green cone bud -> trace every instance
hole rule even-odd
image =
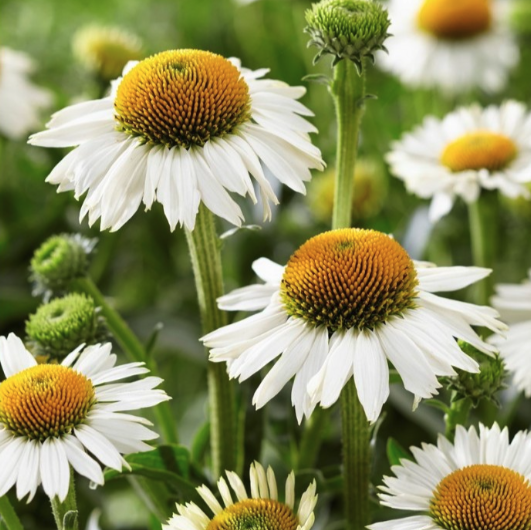
[[[73,293],[40,306],[36,313],[31,315],[26,323],[26,330],[28,347],[39,360],[48,362],[62,359],[81,344],[89,345],[105,341],[108,337],[104,319],[100,316],[93,299],[83,294]]]
[[[474,374],[456,368],[457,376],[444,378],[443,383],[450,390],[454,392],[453,401],[466,398],[470,399],[475,408],[481,400],[485,399],[491,401],[499,406],[496,396],[497,392],[505,388],[504,379],[506,374],[503,362],[499,355],[492,357],[481,352],[466,342],[459,341],[459,345],[464,352],[478,362],[481,372]]]
[[[363,68],[363,59],[367,58],[374,62],[374,53],[378,50],[386,50],[383,43],[389,35],[388,30],[390,23],[387,11],[379,3],[368,0],[322,0],[305,13],[308,26],[304,29],[311,37],[308,45],[314,45],[320,49],[313,63],[318,61],[324,53],[334,55],[334,64],[345,58],[354,62],[360,72]]]
[[[49,299],[52,294],[62,294],[66,292],[71,281],[77,278],[81,278],[87,275],[89,263],[89,256],[96,243],[96,239],[88,239],[78,234],[72,235],[66,234],[52,236],[41,245],[35,252],[30,264],[30,278],[34,283],[33,295],[44,295],[45,300]]]

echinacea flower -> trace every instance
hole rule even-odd
[[[226,471],[229,486],[224,478],[220,478],[217,484],[224,506],[216,499],[212,491],[204,485],[196,489],[214,516],[206,514],[203,510],[193,503],[177,506],[177,512],[162,529],[166,530],[249,529],[258,530],[310,530],[315,520],[313,511],[317,500],[315,481],[311,483],[301,498],[296,511],[295,482],[294,472],[290,473],[286,481],[284,502],[280,501],[274,472],[270,467],[266,470],[256,461],[250,468],[250,490],[250,497],[242,481],[236,473]]]
[[[388,45],[388,54],[381,53],[378,58],[381,67],[397,76],[406,85],[414,87],[437,88],[449,94],[460,94],[476,88],[491,92],[499,91],[506,85],[509,72],[519,61],[519,52],[517,43],[509,28],[506,0],[391,0],[389,6],[391,22],[390,32],[393,36]]]
[[[214,213],[239,226],[244,218],[241,209],[228,192],[251,196],[253,203],[257,201],[250,173],[260,187],[265,219],[271,216],[270,202],[278,202],[264,173],[262,163],[281,182],[300,193],[305,193],[304,182],[311,179],[310,168],[323,169],[320,151],[311,144],[308,133],[317,130],[301,116],[313,114],[297,100],[305,93],[304,87],[291,87],[280,81],[261,79],[269,70],[264,69],[253,71],[240,67],[240,61],[204,51],[185,49],[162,52],[125,68],[123,77],[116,82],[111,96],[71,106],[55,114],[48,125],[49,130],[31,136],[30,143],[46,147],[77,147],[61,161],[47,178],[48,182],[59,185],[58,191],[74,190],[76,199],[87,193],[80,214],[82,220],[88,213],[89,225],[101,218],[101,229],[117,230],[130,219],[142,202],[148,210],[156,200],[161,203],[172,231],[177,224],[193,230],[200,202]]]
[[[292,255],[285,268],[262,257],[252,267],[265,284],[241,288],[220,298],[221,309],[262,312],[207,334],[202,340],[211,350],[210,359],[215,362],[227,362],[230,377],[245,380],[282,355],[263,380],[253,397],[253,403],[260,408],[272,398],[294,377],[292,400],[299,422],[304,415],[309,416],[317,403],[327,408],[337,401],[344,386],[353,376],[360,401],[370,422],[375,422],[389,393],[389,360],[401,376],[405,387],[419,399],[432,397],[440,386],[436,376],[455,375],[454,367],[473,372],[478,372],[478,364],[460,349],[454,338],[460,338],[484,352],[494,352],[495,348],[479,338],[470,326],[484,326],[494,331],[505,329],[495,310],[437,296],[434,292],[460,289],[486,277],[492,271],[476,267],[437,267],[432,264],[413,262],[402,247],[390,236],[373,230],[341,229],[323,233],[308,240]]]
[[[147,377],[135,382],[117,382],[122,379],[149,372],[141,363],[131,363],[115,367],[116,355],[111,353],[111,344],[89,346],[80,353],[79,348],[66,357],[61,364],[39,364],[14,334],[0,338],[0,361],[6,378],[0,385],[0,497],[16,484],[16,495],[20,500],[27,495],[32,499],[41,483],[47,495],[64,501],[68,492],[71,472],[69,467],[97,484],[103,484],[104,480],[99,462],[116,470],[130,467],[121,455],[153,449],[144,441],[154,439],[159,436],[145,426],[152,425],[147,420],[124,412],[154,406],[171,398],[156,387],[163,381],[156,377]]]
[[[524,392],[527,398],[531,397],[531,270],[528,271],[529,278],[519,285],[515,284],[499,284],[495,286],[496,293],[491,300],[492,305],[499,310],[502,316],[509,324],[509,329],[505,337],[492,337],[491,342],[498,347],[507,369],[513,377],[514,383],[517,389]]]
[[[37,87],[28,79],[34,68],[33,62],[27,54],[4,47],[0,49],[0,133],[10,139],[21,139],[40,125],[39,114],[40,110],[50,105],[52,100],[51,95],[47,90]]]
[[[510,443],[507,428],[501,430],[495,423],[492,428],[479,425],[479,435],[473,426],[468,431],[462,426],[458,426],[453,444],[440,434],[437,445],[423,444],[421,449],[411,448],[415,462],[403,458],[400,465],[391,467],[395,477],[385,477],[379,496],[383,505],[400,510],[411,510],[422,514],[369,525],[369,530],[525,530],[531,526],[531,436],[526,432],[519,431]]]
[[[426,118],[423,124],[394,144],[387,157],[392,173],[404,181],[407,189],[422,198],[433,198],[430,209],[430,218],[434,223],[450,211],[457,196],[469,204],[477,200],[482,189],[492,190],[496,189],[506,196],[513,198],[520,196],[531,198],[531,194],[525,184],[531,181],[531,117],[524,105],[515,101],[507,101],[499,107],[491,106],[483,109],[476,105],[454,111],[441,120],[431,117]]]

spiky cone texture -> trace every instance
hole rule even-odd
[[[320,59],[322,55],[329,54],[334,56],[333,65],[343,59],[347,59],[353,62],[360,73],[363,67],[363,60],[367,58],[374,63],[374,53],[379,50],[386,50],[384,43],[389,35],[387,31],[390,25],[390,21],[386,10],[380,3],[369,0],[322,0],[321,2],[313,4],[311,8],[305,12],[307,25],[304,31],[312,37],[307,46],[316,46],[319,50],[314,60],[314,64]]]

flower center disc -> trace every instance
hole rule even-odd
[[[458,470],[447,476],[438,484],[431,502],[430,513],[437,525],[447,530],[529,530],[531,526],[531,488],[527,479],[515,471],[501,466],[491,465],[473,465]]]
[[[84,420],[94,402],[95,393],[91,381],[81,374],[70,368],[59,365],[38,365],[22,371],[8,378],[0,384],[0,422],[16,435],[43,441],[47,438],[60,436],[70,432],[73,428]]]
[[[181,146],[187,148],[193,145],[203,146],[211,137],[222,136],[229,133],[239,124],[250,119],[250,98],[247,84],[236,67],[229,61],[221,56],[209,52],[194,50],[178,50],[160,53],[140,62],[125,75],[118,88],[115,103],[116,118],[124,132],[141,138],[143,142],[162,144],[168,147]]]
[[[453,172],[459,172],[463,171],[485,169],[493,171],[502,169],[508,165],[514,158],[517,154],[517,148],[513,141],[506,136],[486,131],[480,131],[467,134],[448,144],[441,155],[441,162]]]
[[[352,229],[341,229],[324,233],[309,240],[294,253],[286,266],[281,285],[281,296],[288,314],[295,317],[303,318],[316,325],[326,325],[329,330],[356,328],[360,329],[371,328],[408,308],[414,307],[415,290],[417,283],[416,273],[413,263],[403,248],[389,236],[372,230]]]
[[[209,523],[205,530],[296,530],[299,525],[298,519],[290,508],[286,505],[277,501],[269,499],[248,499],[229,506],[215,516]]]
[[[417,19],[419,27],[441,39],[458,40],[470,38],[485,32],[491,27],[492,15],[491,0],[425,0],[418,14]]]

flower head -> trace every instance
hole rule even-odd
[[[306,13],[306,20],[308,25],[305,30],[311,37],[309,44],[316,46],[319,50],[314,62],[318,61],[323,54],[330,54],[334,56],[334,64],[343,59],[352,60],[360,72],[363,68],[363,60],[367,58],[374,62],[374,52],[385,48],[383,43],[389,35],[387,31],[390,23],[387,11],[378,2],[370,0],[322,0],[314,5]]]
[[[218,299],[220,308],[262,312],[210,333],[202,339],[211,350],[210,359],[215,362],[227,361],[230,376],[245,380],[277,357],[282,356],[264,379],[254,395],[253,402],[258,408],[273,398],[293,376],[292,401],[300,422],[304,415],[309,416],[317,403],[327,408],[336,402],[343,387],[352,376],[355,381],[359,398],[370,421],[376,421],[389,392],[388,359],[402,376],[405,387],[419,399],[432,397],[440,386],[436,376],[455,375],[454,367],[473,372],[478,372],[478,364],[460,349],[454,338],[461,338],[482,351],[492,353],[495,349],[480,339],[470,326],[484,326],[496,331],[506,328],[497,318],[497,312],[490,308],[442,298],[432,293],[460,289],[486,277],[491,270],[474,267],[437,267],[430,264],[413,262],[402,247],[392,238],[380,232],[358,229],[342,229],[324,233],[310,239],[295,252],[284,267],[263,258],[255,262],[253,268],[265,284],[241,288]]]
[[[79,146],[66,156],[47,178],[48,182],[59,185],[58,191],[73,190],[77,199],[87,192],[80,216],[88,215],[90,225],[101,217],[101,229],[117,230],[133,215],[142,202],[148,210],[155,201],[161,203],[172,230],[179,224],[193,230],[200,201],[214,213],[239,226],[243,218],[241,209],[228,192],[250,196],[253,202],[257,202],[251,174],[257,182],[263,199],[264,219],[271,216],[270,203],[278,201],[263,171],[263,164],[283,183],[300,193],[305,193],[304,181],[311,180],[310,168],[324,168],[320,153],[310,142],[308,133],[317,130],[299,115],[311,115],[310,111],[296,100],[306,92],[303,87],[291,87],[279,81],[261,79],[268,70],[252,71],[241,67],[239,61],[203,51],[186,49],[163,52],[125,67],[123,78],[116,81],[111,96],[69,107],[55,114],[45,131],[32,136],[30,143],[47,147]]]
[[[251,528],[255,530],[310,530],[315,520],[313,512],[317,499],[315,481],[310,485],[302,496],[297,510],[295,510],[295,480],[293,472],[287,477],[284,502],[280,501],[274,472],[270,467],[266,470],[256,461],[250,468],[251,495],[249,496],[243,483],[235,472],[226,472],[231,489],[223,477],[218,480],[218,487],[224,506],[220,504],[212,492],[205,485],[196,489],[214,515],[210,516],[206,514],[195,504],[177,505],[177,513],[163,526],[164,530],[222,530]]]
[[[415,87],[435,87],[449,93],[461,93],[477,88],[489,91],[499,91],[505,86],[510,69],[518,62],[519,55],[517,43],[509,31],[505,12],[507,7],[505,0],[391,0],[389,8],[393,41],[388,54],[380,54],[378,62],[382,67],[398,76],[403,83]]]
[[[76,279],[85,277],[88,272],[90,255],[96,244],[96,240],[86,238],[78,234],[61,234],[49,238],[35,251],[30,264],[30,278],[34,284],[33,295],[39,295],[43,294],[46,300],[53,294],[62,293],[68,290],[69,283]]]
[[[501,313],[510,324],[506,337],[492,337],[490,341],[498,347],[507,369],[512,376],[517,389],[525,393],[526,397],[531,397],[531,357],[530,353],[531,335],[531,269],[528,274],[529,278],[519,285],[505,284],[497,284],[496,293],[492,298],[491,302]]]
[[[455,530],[459,529],[474,530],[525,530],[531,526],[531,436],[526,432],[518,432],[510,443],[508,429],[501,431],[496,423],[492,428],[479,425],[479,435],[474,427],[468,430],[458,425],[454,445],[440,435],[437,446],[425,443],[421,448],[411,448],[416,461],[402,460],[401,465],[391,468],[396,477],[385,477],[379,496],[383,505],[400,510],[413,510],[424,514],[369,525],[369,530],[388,530],[400,528],[411,530]]]
[[[425,119],[423,125],[393,144],[392,150],[387,156],[392,172],[405,183],[408,190],[423,198],[433,197],[429,215],[432,221],[437,221],[451,210],[456,197],[461,197],[468,203],[476,201],[482,189],[497,189],[503,194],[512,198],[520,196],[531,199],[531,194],[525,183],[531,182],[531,117],[521,103],[509,100],[500,107],[492,106],[482,110],[479,106],[463,108],[449,114],[442,120],[431,117]]]
[[[30,315],[26,324],[26,333],[28,337],[32,353],[40,360],[55,360],[64,358],[80,344],[90,345],[101,342],[108,337],[104,318],[100,315],[93,299],[83,294],[73,293],[61,298],[57,298],[40,306],[34,314]]]
[[[50,105],[52,101],[51,93],[32,84],[28,78],[34,68],[33,61],[24,53],[6,48],[0,48],[0,134],[12,139],[22,139],[31,131],[38,127],[41,122],[39,115],[40,110]]]
[[[118,27],[106,27],[93,24],[82,28],[75,33],[72,45],[75,56],[89,69],[95,72],[102,80],[107,82],[119,77],[126,64],[130,61],[141,59],[142,44],[137,36]]]
[[[137,382],[121,383],[116,381],[149,372],[140,362],[115,367],[116,355],[112,354],[110,344],[88,346],[81,354],[78,347],[59,364],[39,364],[13,333],[6,338],[0,336],[0,361],[6,378],[0,385],[0,466],[4,470],[0,477],[0,497],[15,485],[19,500],[28,495],[30,501],[41,482],[47,495],[64,500],[68,492],[71,467],[97,484],[103,484],[103,474],[99,462],[116,470],[129,466],[121,455],[152,449],[144,442],[159,436],[147,428],[151,424],[147,420],[124,412],[153,406],[170,398],[161,390],[155,389],[161,382],[161,378],[147,377]]]

